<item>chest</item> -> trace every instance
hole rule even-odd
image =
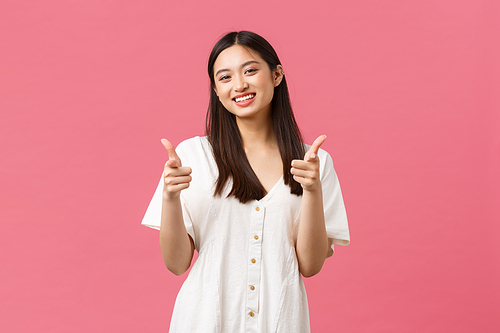
[[[281,177],[283,173],[283,167],[281,157],[278,150],[273,151],[259,151],[247,152],[247,158],[251,167],[261,183],[267,192],[271,190]]]
[[[210,225],[213,231],[218,235],[224,238],[227,246],[231,247],[232,242],[238,248],[255,243],[255,240],[264,241],[262,245],[279,247],[288,244],[294,244],[295,237],[298,220],[300,215],[301,197],[290,193],[290,188],[283,183],[283,179],[281,177],[275,185],[262,200],[254,200],[242,205],[238,200],[233,197],[228,198],[224,196],[214,198],[213,205],[216,218]],[[282,253],[281,249],[276,253]]]

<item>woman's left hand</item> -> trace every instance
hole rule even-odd
[[[293,176],[294,180],[300,183],[305,191],[309,191],[313,192],[321,189],[321,186],[319,170],[319,159],[317,155],[319,149],[326,139],[326,135],[321,135],[315,140],[310,148],[305,155],[304,160],[293,160],[291,164],[292,164],[291,173]]]

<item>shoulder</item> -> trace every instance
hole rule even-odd
[[[212,151],[211,146],[206,136],[204,137],[197,136],[192,138],[187,139],[178,144],[176,148],[176,152],[179,156],[181,160],[183,165],[199,168],[212,168],[214,163]]]
[[[210,149],[210,145],[208,141],[207,137],[196,136],[192,138],[187,139],[178,144],[176,148],[176,153],[187,154],[194,156],[204,153],[208,149]]]
[[[195,149],[199,148],[200,144],[204,141],[208,141],[206,137],[194,136],[196,137],[189,138],[179,143],[176,149]]]

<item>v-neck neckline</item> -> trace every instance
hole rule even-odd
[[[283,182],[283,174],[279,179],[267,193],[264,197],[259,200],[255,200],[260,203],[267,201],[271,195],[275,192],[277,187]]]

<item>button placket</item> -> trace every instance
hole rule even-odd
[[[265,207],[260,203],[256,203],[251,212],[251,220],[249,240],[248,257],[247,305],[247,319],[246,332],[257,332],[257,327],[259,308],[259,293],[261,269],[262,231],[263,233]]]

